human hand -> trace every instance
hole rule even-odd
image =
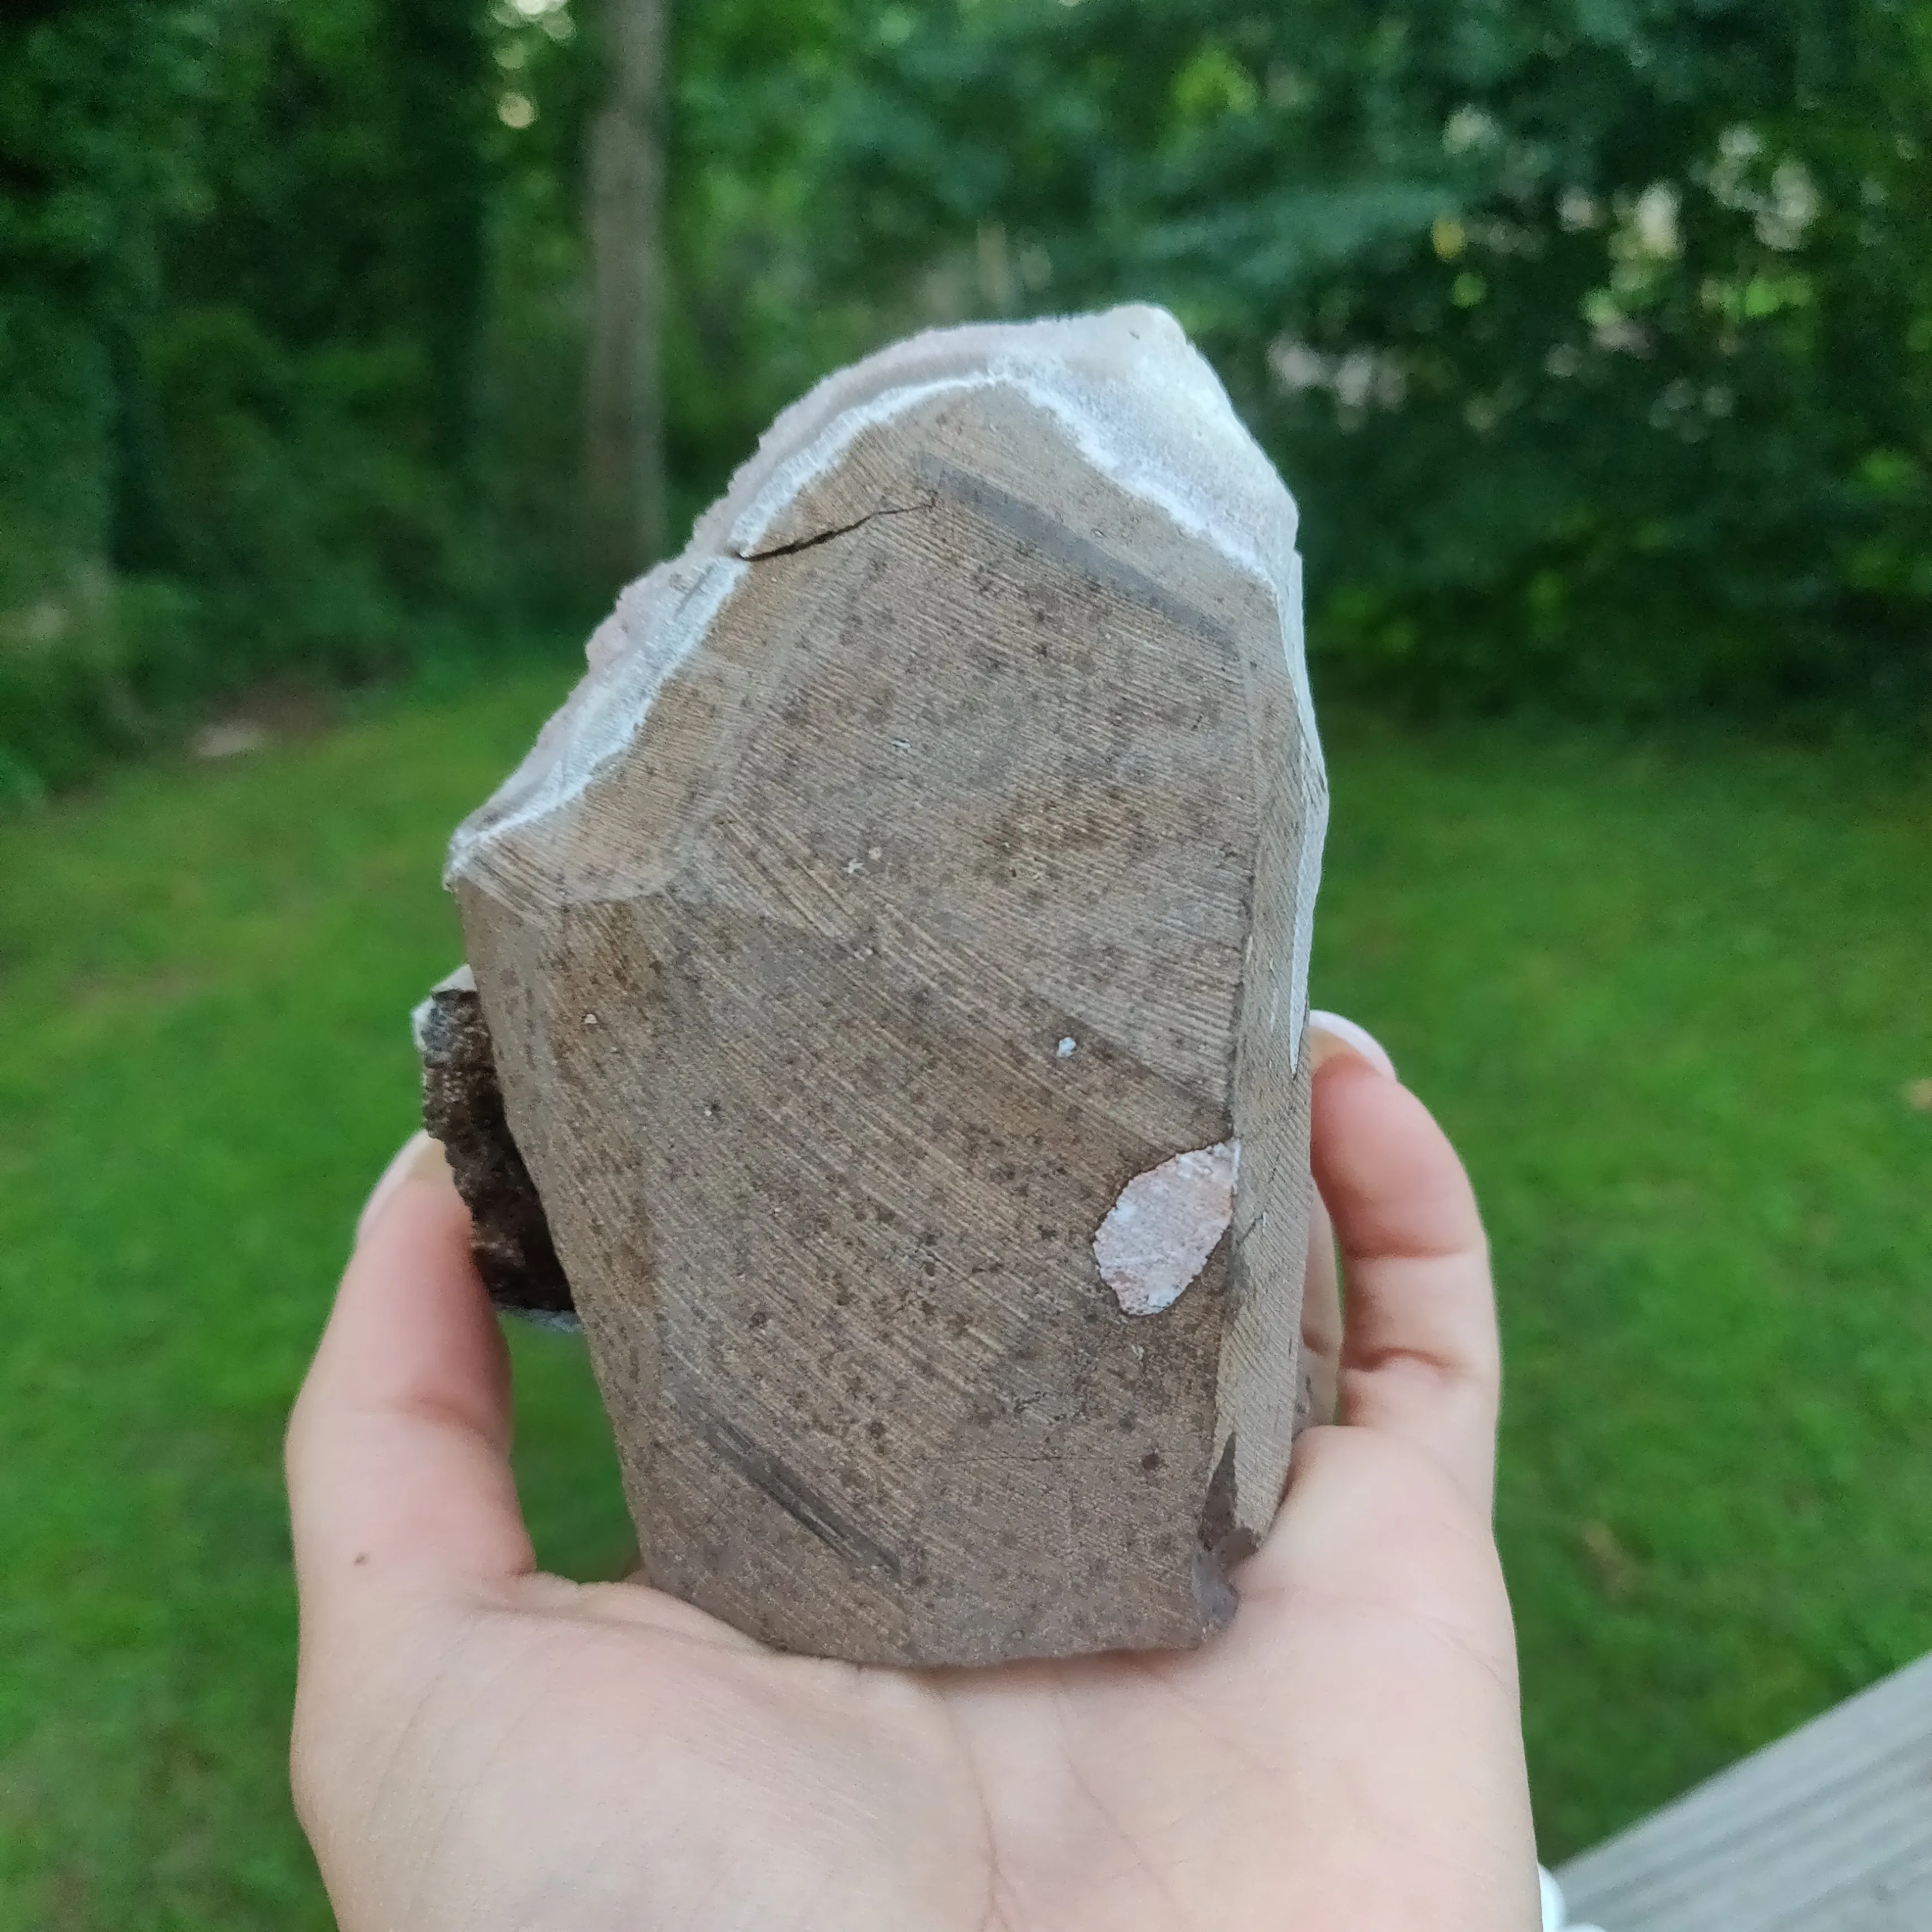
[[[1274,1530],[1238,1575],[1242,1606],[1231,1628],[1196,1653],[1121,1654],[965,1671],[872,1670],[773,1653],[692,1607],[638,1584],[578,1585],[537,1572],[511,1478],[506,1352],[468,1255],[466,1216],[430,1142],[377,1190],[290,1427],[287,1453],[302,1624],[292,1762],[295,1797],[344,1932],[1532,1932],[1540,1922],[1510,1617],[1489,1524],[1499,1366],[1486,1244],[1456,1155],[1419,1102],[1332,1028],[1316,1034],[1313,1164],[1344,1261],[1348,1311],[1343,1334],[1325,1218],[1318,1214],[1304,1325],[1318,1392],[1335,1391],[1339,1420],[1303,1435]]]

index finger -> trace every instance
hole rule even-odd
[[[470,1219],[434,1142],[422,1136],[398,1160],[401,1177],[373,1201],[287,1432],[286,1464],[298,1584],[305,1603],[358,1579],[409,1577],[447,1586],[510,1577],[534,1567],[508,1463],[512,1412],[506,1351],[469,1251]]]

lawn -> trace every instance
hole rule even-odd
[[[1510,1383],[1498,1519],[1522,1634],[1531,1754],[1546,1857],[1560,1857],[1932,1645],[1932,788],[1845,748],[1822,754],[1717,738],[1672,748],[1500,728],[1420,731],[1346,718],[1330,722],[1336,810],[1319,928],[1315,997],[1375,1028],[1463,1146],[1486,1203],[1502,1277]],[[328,1917],[287,1808],[282,1769],[293,1625],[278,1467],[279,1432],[363,1192],[412,1118],[406,1010],[460,950],[436,868],[448,826],[502,774],[562,688],[554,668],[392,700],[340,729],[218,764],[152,766],[0,832],[0,1932],[325,1927]],[[580,1574],[613,1574],[628,1546],[607,1444],[575,1346],[518,1337],[520,1476],[544,1561]]]

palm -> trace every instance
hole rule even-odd
[[[459,1608],[423,1586],[424,1519],[413,1516],[386,1576],[351,1558],[326,1610],[304,1551],[304,1682],[297,1747],[298,1788],[344,1928],[658,1928],[900,1932],[1133,1932],[1133,1928],[1530,1928],[1536,1918],[1508,1615],[1486,1520],[1486,1450],[1472,1469],[1397,1430],[1353,1426],[1310,1432],[1275,1533],[1240,1576],[1244,1606],[1229,1632],[1197,1654],[1122,1655],[975,1671],[878,1672],[772,1654],[691,1608],[634,1585],[578,1586],[528,1573],[526,1548]],[[1414,1355],[1343,1365],[1343,1411],[1375,1408],[1391,1376],[1444,1377]],[[345,1682],[358,1686],[362,1721],[346,1726],[332,1705]],[[407,1425],[438,1427],[419,1401]]]

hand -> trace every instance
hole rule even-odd
[[[302,1626],[292,1764],[296,1802],[344,1932],[1532,1932],[1540,1921],[1510,1618],[1490,1526],[1498,1354],[1484,1239],[1455,1154],[1419,1102],[1332,1028],[1318,1035],[1313,1160],[1346,1273],[1345,1336],[1326,1226],[1317,1230],[1306,1325],[1318,1376],[1337,1393],[1339,1421],[1304,1434],[1274,1531],[1238,1576],[1243,1606],[1230,1630],[1196,1653],[1126,1654],[971,1671],[875,1671],[775,1654],[688,1606],[639,1585],[578,1585],[536,1572],[508,1467],[509,1394],[505,1348],[467,1255],[466,1214],[434,1151],[374,1200],[290,1432],[288,1456]]]

